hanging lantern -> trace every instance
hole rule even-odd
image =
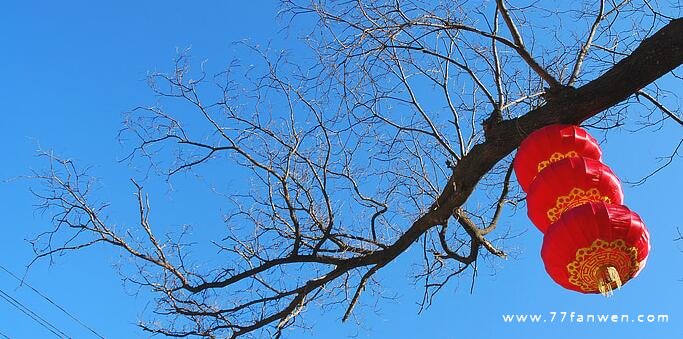
[[[523,190],[527,192],[534,178],[545,168],[552,163],[568,157],[582,156],[590,159],[601,160],[602,153],[596,140],[583,129],[574,125],[566,125],[557,124],[547,126],[531,133],[519,146],[514,162],[514,168],[518,182]]]
[[[544,237],[541,254],[546,270],[555,282],[568,289],[584,293],[601,293],[609,296],[615,288],[619,288],[628,281],[638,275],[645,265],[650,249],[648,232],[639,216],[624,206],[600,202],[591,202],[572,209],[564,214],[557,222],[550,226]]]
[[[570,157],[553,163],[540,172],[531,185],[527,195],[528,216],[540,231],[545,233],[546,229],[553,223],[559,220],[563,213],[575,207],[588,202],[599,201],[616,204],[623,204],[623,194],[620,182],[614,173],[605,165],[599,161],[583,157]]]
[[[568,125],[551,125],[532,133],[521,143],[514,161],[514,168],[519,184],[527,194],[528,217],[545,234],[541,254],[546,270],[555,282],[568,289],[584,293],[600,293],[608,295],[638,274],[643,268],[650,250],[649,235],[639,216],[622,205],[623,195],[620,182],[613,172],[601,162],[601,151],[595,139],[580,127]]]

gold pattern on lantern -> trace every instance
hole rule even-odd
[[[566,153],[555,152],[546,160],[544,160],[538,163],[537,168],[537,172],[540,172],[548,166],[553,163],[563,159],[565,158],[576,157],[578,156],[577,152],[572,150]]]
[[[628,247],[623,239],[619,239],[609,242],[601,239],[597,239],[588,247],[581,248],[576,251],[575,260],[569,263],[566,267],[569,274],[569,282],[585,292],[599,292],[605,295],[609,295],[613,289],[618,288],[624,283],[633,277],[638,270],[640,264],[637,259],[638,255],[638,251],[636,247]]]
[[[568,195],[564,195],[557,198],[555,206],[547,211],[547,216],[551,223],[557,221],[564,212],[570,209],[589,202],[597,202],[602,201],[607,203],[611,203],[611,199],[609,197],[601,195],[601,192],[596,188],[591,188],[586,191],[580,188],[575,187],[570,191]]]

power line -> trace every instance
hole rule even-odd
[[[28,287],[48,302],[56,307],[72,319],[82,326],[87,329],[95,335],[100,338],[105,339],[105,337],[86,324],[62,307],[45,295],[10,271],[6,268],[0,264],[0,268],[22,284]]]
[[[0,337],[8,339],[11,339],[9,336],[0,331]]]
[[[55,326],[37,314],[2,290],[0,290],[0,297],[25,314],[31,318],[45,328],[60,338],[71,338]]]

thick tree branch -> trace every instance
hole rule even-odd
[[[516,149],[525,136],[542,127],[556,123],[579,123],[622,101],[683,63],[683,18],[672,21],[653,35],[642,42],[630,55],[619,62],[612,68],[596,79],[577,89],[569,88],[561,92],[558,97],[518,118],[503,121],[499,124],[492,127],[486,141],[477,145],[455,165],[452,175],[439,197],[427,213],[423,215],[390,247],[373,255],[385,260],[392,259],[406,249],[432,226],[441,225],[451,216],[454,210],[463,205],[473,191],[479,180],[501,160]]]

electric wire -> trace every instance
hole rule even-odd
[[[100,338],[105,339],[105,337],[86,324],[61,306],[29,284],[10,271],[6,268],[0,264],[0,268],[22,284],[26,286],[32,290],[37,294],[54,306],[64,313],[72,319],[82,326],[87,329],[95,335]]]
[[[22,312],[23,313],[31,318],[45,328],[60,338],[71,338],[48,321],[41,317],[17,300],[2,290],[0,290],[0,297]]]

